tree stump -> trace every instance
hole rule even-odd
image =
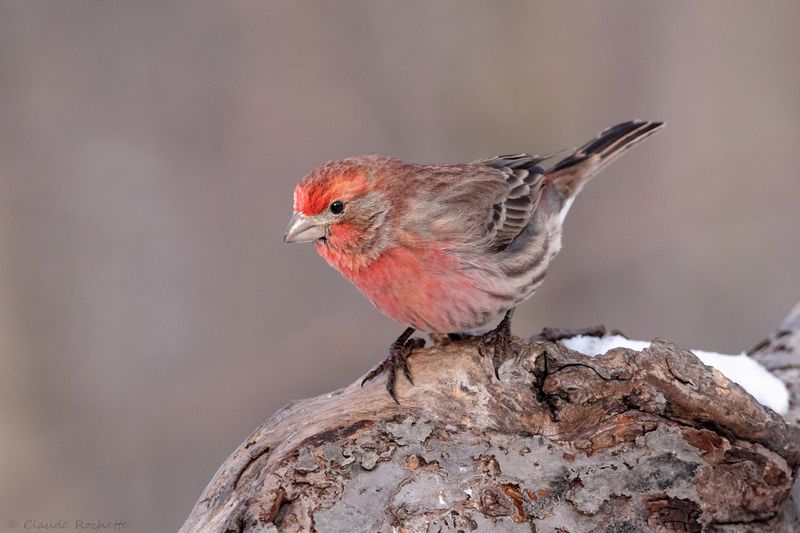
[[[658,340],[641,352],[620,348],[593,358],[571,351],[559,342],[516,339],[496,379],[489,359],[479,356],[475,338],[416,350],[409,361],[416,385],[398,379],[399,406],[389,398],[382,378],[360,387],[359,381],[332,393],[288,404],[263,424],[222,464],[180,531],[184,533],[205,532],[421,532],[432,533],[486,531],[512,532],[761,531],[800,531],[800,519],[789,496],[800,464],[800,429],[757,402],[740,387],[674,344]],[[800,307],[754,354],[769,367],[771,360],[796,378],[800,375]],[[795,421],[798,409],[796,396],[792,405]]]

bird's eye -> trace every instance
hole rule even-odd
[[[333,214],[340,214],[343,212],[344,208],[344,204],[341,200],[337,200],[330,204],[330,209]]]

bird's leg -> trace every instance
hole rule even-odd
[[[532,340],[544,340],[554,342],[578,336],[602,337],[608,335],[617,335],[626,336],[618,330],[609,330],[603,325],[598,325],[577,329],[543,328],[541,332],[533,337]]]
[[[504,317],[496,328],[484,334],[481,339],[478,349],[481,355],[485,355],[491,348],[492,360],[495,375],[499,380],[499,368],[503,361],[504,356],[512,349],[511,320],[516,308],[511,308],[506,313]]]
[[[387,381],[386,388],[393,400],[399,404],[395,391],[396,370],[401,368],[407,380],[413,385],[413,381],[411,373],[407,363],[407,360],[413,349],[424,347],[425,343],[424,339],[418,338],[410,338],[416,329],[409,327],[390,346],[386,358],[377,366],[366,375],[361,384],[362,386],[366,383],[384,372],[387,372]]]

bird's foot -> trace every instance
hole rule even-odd
[[[499,368],[508,354],[514,351],[510,326],[513,309],[508,312],[496,328],[484,334],[479,341],[478,350],[481,355],[485,356],[491,353],[492,363],[495,375],[499,380]]]
[[[421,348],[425,346],[425,340],[421,338],[404,338],[402,336],[390,346],[386,358],[378,365],[366,375],[362,381],[361,386],[385,372],[387,373],[387,381],[386,388],[389,394],[395,402],[399,404],[396,394],[395,387],[397,370],[401,369],[407,380],[413,385],[413,380],[411,372],[408,365],[408,358],[414,349]]]
[[[549,328],[550,327],[543,328],[541,332],[530,339],[533,340],[544,340],[554,342],[573,337],[579,336],[602,337],[608,335],[619,335],[626,336],[618,330],[609,330],[603,325],[597,325],[583,328],[575,329]]]

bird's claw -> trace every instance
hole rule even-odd
[[[387,380],[386,389],[394,401],[399,404],[396,394],[395,387],[397,368],[401,369],[409,383],[414,384],[411,372],[408,363],[408,358],[414,349],[421,348],[425,346],[425,340],[420,338],[411,338],[404,342],[396,341],[390,347],[386,358],[365,376],[361,383],[362,387],[369,381],[385,372],[387,373]]]
[[[513,350],[512,338],[509,321],[504,319],[496,328],[484,334],[481,338],[478,345],[478,350],[481,356],[486,356],[490,354],[495,376],[499,380],[499,369],[503,362]]]

